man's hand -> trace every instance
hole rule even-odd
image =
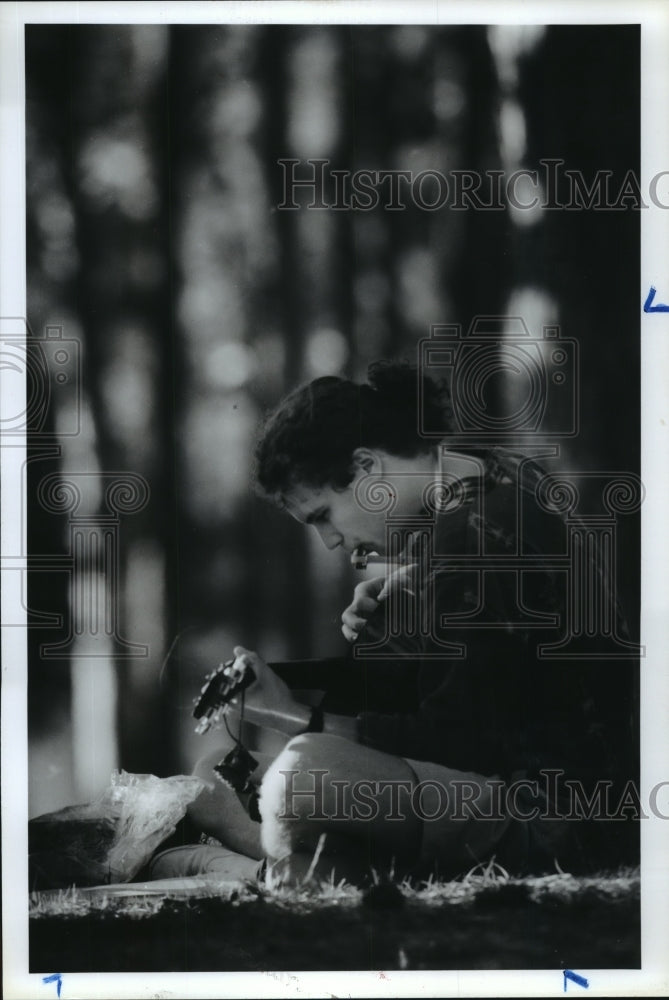
[[[407,566],[394,571],[387,576],[379,576],[361,582],[354,588],[354,599],[342,614],[342,631],[348,642],[355,642],[368,620],[382,602],[386,600],[390,594],[400,589],[414,593],[414,566]]]
[[[257,679],[244,691],[244,712],[248,721],[264,727],[278,730],[290,736],[303,731],[309,723],[311,713],[309,708],[295,700],[290,689],[255,652],[236,645],[233,650],[235,662],[225,670],[226,675],[233,679],[240,679],[246,667],[251,667]],[[238,695],[230,704],[239,712],[242,695]]]

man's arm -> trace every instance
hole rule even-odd
[[[242,647],[234,647],[235,663],[225,671],[232,678],[242,674],[243,670],[249,667],[253,669],[256,679],[244,692],[244,714],[248,721],[263,727],[273,729],[291,737],[310,731],[319,731],[357,742],[358,736],[356,719],[348,716],[322,712],[322,729],[320,723],[320,713],[297,700],[288,686],[257,654]],[[230,704],[239,711],[241,698],[237,697]]]
[[[356,718],[348,716],[331,713],[324,713],[323,718],[323,733],[340,736],[354,742],[359,742],[358,731],[358,723]]]

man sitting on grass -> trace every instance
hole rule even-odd
[[[633,777],[633,668],[600,661],[542,660],[536,647],[548,637],[536,624],[554,623],[556,639],[565,620],[566,580],[550,557],[565,551],[565,521],[539,503],[537,489],[544,472],[532,461],[499,449],[463,454],[418,433],[419,382],[415,370],[401,364],[372,365],[368,385],[324,377],[292,393],[269,419],[257,450],[257,480],[263,493],[296,519],[317,531],[328,549],[342,549],[362,559],[375,552],[389,563],[383,573],[360,584],[342,618],[345,637],[362,651],[358,668],[366,670],[364,652],[374,646],[374,668],[379,675],[379,656],[387,656],[387,685],[395,685],[396,711],[379,710],[372,696],[348,715],[314,710],[298,701],[286,683],[257,653],[237,646],[227,675],[240,679],[250,667],[256,679],[244,692],[244,721],[256,727],[252,754],[259,763],[251,777],[258,790],[250,805],[214,777],[214,768],[237,741],[233,735],[198,764],[195,772],[210,786],[189,810],[190,821],[222,844],[221,863],[239,853],[239,874],[251,874],[264,857],[271,877],[297,880],[313,872],[363,883],[373,868],[405,875],[451,877],[491,858],[516,873],[592,868],[623,860],[629,847],[629,825],[582,818],[562,801],[565,778],[587,791],[593,781],[624,781]],[[444,401],[436,385],[423,378],[420,403],[443,426]],[[176,851],[154,861],[154,876],[176,874],[185,856]],[[237,732],[242,702],[237,696],[227,713],[228,730]],[[520,571],[503,560],[521,551],[532,571]],[[196,863],[218,865],[212,851]],[[476,564],[482,555],[489,559],[484,573]]]

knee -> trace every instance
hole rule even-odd
[[[314,830],[314,822],[318,820],[319,804],[322,812],[322,798],[324,782],[327,778],[333,749],[332,742],[339,742],[339,737],[321,734],[302,734],[291,739],[268,769],[262,782],[259,795],[259,809],[262,820],[261,836],[263,847],[271,858],[280,858],[294,851],[299,844],[305,841]]]
[[[214,768],[225,756],[229,748],[221,742],[215,750],[210,751],[198,760],[193,769],[193,775],[201,779],[205,786],[197,797],[187,806],[187,814],[190,820],[195,826],[209,834],[219,837],[221,818],[225,813],[228,804],[234,796],[233,792],[217,779]]]
[[[205,782],[210,788],[216,786],[216,780],[214,770],[215,765],[219,763],[225,756],[232,745],[230,740],[230,747],[222,741],[220,745],[214,750],[201,757],[196,763],[193,769],[193,774]]]
[[[322,771],[327,778],[333,768],[337,769],[339,760],[351,745],[350,741],[334,735],[315,733],[305,733],[292,738],[274,760],[268,769],[262,783],[261,798],[274,802],[277,792],[277,786],[296,787],[307,787],[309,783],[306,778]],[[278,783],[277,775],[285,780]]]

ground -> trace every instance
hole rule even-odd
[[[488,870],[452,883],[426,883],[417,888],[383,882],[365,891],[344,885],[307,885],[297,889],[260,890],[248,885],[204,881],[180,891],[136,891],[129,886],[118,893],[74,889],[31,896],[30,968],[34,972],[264,971],[442,969],[549,969],[638,968],[640,964],[639,875],[626,870],[583,879],[561,874],[539,878],[513,879]]]

